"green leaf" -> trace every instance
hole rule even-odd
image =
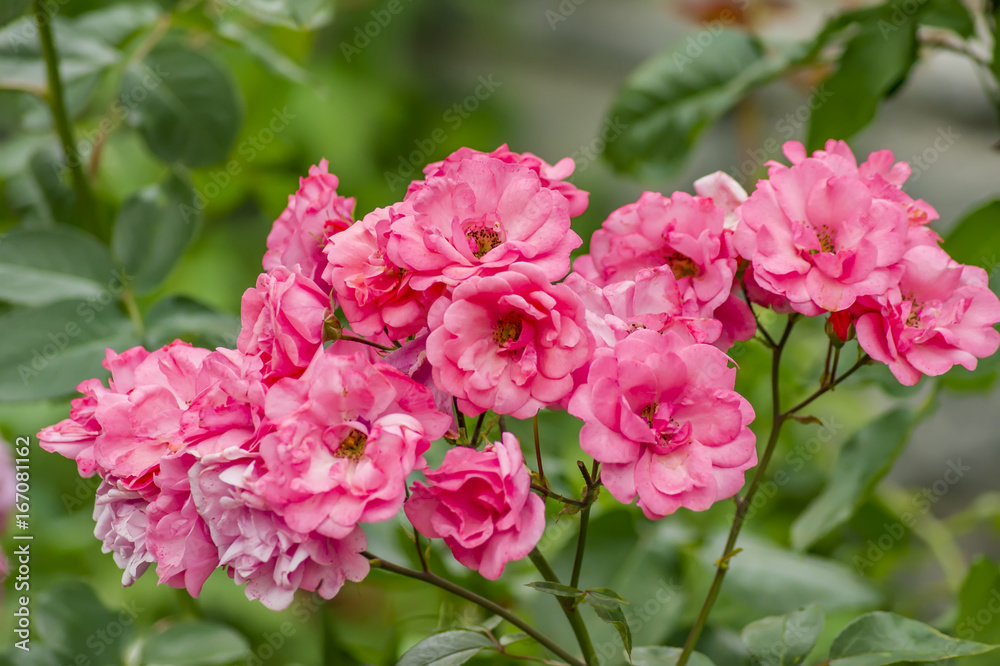
[[[608,608],[615,608],[622,605],[630,605],[626,599],[616,592],[608,588],[599,587],[597,588],[589,588],[586,592],[585,601],[592,606],[600,606]]]
[[[170,296],[157,301],[146,314],[144,320],[147,346],[151,348],[159,348],[178,338],[200,347],[212,349],[219,347],[235,348],[241,325],[240,318],[231,314],[220,312],[195,300],[182,296]]]
[[[0,401],[47,399],[72,394],[77,384],[86,379],[107,374],[102,365],[107,347],[120,351],[138,344],[131,322],[118,310],[116,300],[121,287],[116,281],[96,300],[62,301],[37,308],[16,308],[0,315],[0,386]]]
[[[828,139],[848,139],[875,118],[880,101],[904,81],[916,58],[917,15],[906,13],[888,4],[861,24],[860,30],[848,43],[836,71],[816,90],[810,103],[812,110],[807,141],[809,151],[822,148]]]
[[[599,619],[613,626],[617,631],[621,639],[626,652],[631,660],[632,640],[631,631],[627,620],[620,606],[615,605],[612,609],[601,605],[591,605]]]
[[[26,170],[10,180],[6,189],[7,197],[12,209],[17,213],[25,226],[35,228],[51,227],[57,223],[72,224],[78,221],[75,194],[68,184],[68,168],[62,163],[61,153],[51,146],[45,146],[35,152],[30,158]]]
[[[133,624],[141,606],[135,604],[127,605],[119,613],[106,609],[89,586],[79,581],[68,581],[56,585],[39,594],[32,605],[33,617],[38,640],[64,663],[73,663],[80,651],[87,649],[89,662],[93,666],[116,666],[121,663],[121,654],[127,638],[129,627]],[[103,651],[89,650],[99,635]],[[33,642],[32,652],[36,647]]]
[[[155,4],[141,0],[137,2],[121,3],[82,14],[77,17],[74,24],[77,31],[105,41],[113,45],[119,45],[135,32],[153,24],[161,14],[161,8]]]
[[[635,649],[632,655],[632,662],[634,666],[674,666],[682,653],[681,648],[657,646],[643,646]],[[687,662],[688,666],[716,666],[709,658],[697,652],[693,652]]]
[[[975,33],[975,27],[974,20],[963,0],[930,0],[926,9],[922,14],[920,22],[924,25],[946,28],[956,33],[965,39],[971,38]]]
[[[803,662],[815,645],[822,631],[824,623],[824,615],[819,605],[813,605],[786,615],[767,617],[747,625],[741,632],[742,640],[749,650],[755,666],[797,666]]]
[[[527,586],[544,593],[560,597],[575,598],[582,596],[585,592],[567,585],[546,581],[538,581],[525,584]]]
[[[128,66],[122,81],[122,94],[136,103],[128,121],[138,128],[153,153],[167,163],[180,162],[192,167],[202,167],[221,161],[227,156],[237,137],[243,118],[242,101],[229,73],[207,56],[179,46],[164,46],[153,51],[141,62]],[[149,93],[141,97],[129,92],[141,89]]]
[[[236,23],[227,21],[221,21],[216,24],[216,30],[219,35],[231,42],[242,47],[253,56],[266,68],[273,73],[295,83],[304,84],[311,83],[313,79],[309,72],[279,50],[257,35]]]
[[[38,31],[32,17],[25,17],[12,23],[0,31],[0,89],[21,90],[42,94],[47,90],[47,76]],[[59,16],[52,21],[54,39],[59,51],[59,72],[64,85],[101,72],[120,61],[121,54],[102,40],[78,31],[74,26]]]
[[[5,0],[0,7],[0,26],[5,25],[22,14],[30,4],[31,0]]]
[[[501,646],[505,647],[525,639],[529,636],[524,632],[513,632],[515,633],[506,634],[500,637],[498,640]]]
[[[830,666],[886,666],[903,662],[925,663],[962,656],[986,653],[998,647],[975,642],[957,639],[941,633],[931,627],[917,621],[892,613],[879,611],[863,615],[846,626],[835,638],[830,649]]]
[[[979,266],[991,274],[1000,264],[1000,199],[994,199],[988,202],[976,204],[974,208],[963,213],[954,227],[944,240],[943,247],[953,259],[964,264]]]
[[[0,300],[18,304],[36,306],[73,298],[98,298],[115,278],[116,273],[107,249],[93,236],[69,227],[58,227],[50,230],[15,230],[0,236]]]
[[[457,666],[466,662],[477,654],[482,649],[495,647],[492,641],[481,633],[464,630],[454,630],[433,635],[422,641],[408,650],[398,661],[397,666]]]
[[[908,409],[898,408],[882,416],[855,434],[843,447],[825,488],[796,519],[791,528],[791,543],[796,550],[805,550],[836,527],[846,522],[869,497],[877,484],[888,471],[906,444],[915,421],[914,413]]]
[[[169,274],[198,230],[201,217],[195,192],[190,183],[179,175],[175,174],[163,183],[144,188],[125,201],[116,218],[112,238],[112,250],[133,280],[132,287],[138,293],[145,293],[157,287]]]
[[[607,124],[617,135],[607,140],[604,155],[615,169],[624,173],[657,176],[667,176],[677,172],[702,133],[751,90],[777,77],[790,63],[783,57],[765,54],[759,42],[742,32],[721,30],[707,46],[703,47],[690,40],[655,56],[630,75],[607,117]]]
[[[971,567],[958,595],[958,620],[955,627],[955,632],[960,638],[993,644],[1000,644],[1000,568],[997,563],[982,555]],[[992,655],[967,657],[961,662],[962,666],[994,666],[997,658]]]
[[[334,16],[335,5],[333,0],[243,0],[234,6],[246,14],[263,23],[301,30],[314,30],[331,22]]]
[[[142,663],[146,666],[221,666],[244,660],[250,649],[249,644],[244,636],[229,626],[214,622],[200,620],[176,624],[153,636],[142,647]]]

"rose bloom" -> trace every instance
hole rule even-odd
[[[860,315],[855,324],[859,344],[872,358],[887,364],[896,378],[904,385],[915,385],[923,375],[938,376],[957,364],[974,371],[978,359],[993,355],[1000,345],[1000,335],[994,327],[1000,320],[1000,299],[989,289],[987,272],[979,267],[957,264],[942,248],[919,246],[908,251],[901,262],[903,270],[899,286],[885,295],[874,299],[874,311]]]
[[[256,287],[245,291],[241,304],[241,317],[242,327],[237,343],[238,350],[246,354],[259,355],[265,365],[265,373],[271,382],[281,377],[300,375],[323,343],[323,326],[330,309],[330,298],[308,278],[296,274],[280,266],[258,276]]]
[[[328,162],[324,158],[319,164],[310,167],[308,177],[300,179],[300,186],[297,192],[289,196],[289,204],[275,222],[267,239],[268,249],[263,258],[263,268],[268,272],[280,266],[313,280],[323,291],[329,291],[330,286],[322,280],[322,273],[326,263],[323,252],[326,242],[331,236],[344,230],[353,223],[354,199],[339,196],[336,191],[338,180],[336,176],[328,173]]]
[[[442,170],[446,175],[430,177],[418,188],[412,188],[403,202],[392,207],[387,249],[389,260],[414,274],[410,282],[414,289],[423,291],[440,282],[453,286],[470,276],[496,273],[519,261],[529,262],[541,269],[549,280],[559,280],[569,271],[570,252],[582,244],[582,239],[571,230],[567,200],[560,193],[543,186],[537,172],[520,164],[483,156],[477,159],[463,159]]]
[[[146,534],[148,522],[146,512],[149,503],[138,492],[119,487],[115,480],[112,478],[103,480],[97,490],[93,515],[95,522],[95,536],[102,541],[102,552],[112,553],[115,562],[123,571],[122,586],[130,586],[143,574],[154,561],[153,555],[146,548]]]
[[[747,426],[755,416],[750,404],[734,390],[735,368],[729,367],[730,358],[713,346],[689,343],[676,334],[638,330],[611,348],[599,348],[590,367],[586,384],[580,386],[569,402],[568,411],[585,422],[580,434],[581,448],[602,464],[601,479],[613,497],[627,504],[638,496],[638,505],[651,520],[667,516],[683,506],[696,511],[707,510],[714,502],[733,496],[744,484],[744,471],[756,464],[755,437]]]
[[[826,311],[835,312],[850,308],[859,297],[883,295],[898,282],[900,270],[897,264],[906,249],[910,223],[907,203],[895,194],[901,192],[884,179],[885,174],[898,181],[900,169],[885,171],[882,158],[876,159],[877,166],[854,167],[853,158],[825,153],[815,157],[805,157],[799,144],[789,143],[784,146],[794,165],[790,167],[771,163],[768,179],[759,182],[756,190],[740,208],[741,222],[734,235],[734,247],[753,267],[753,282],[762,289],[787,298],[792,308],[805,315],[814,316]]]
[[[572,372],[588,363],[595,344],[587,325],[585,309],[580,299],[568,286],[550,284],[542,270],[531,264],[520,263],[497,275],[471,278],[457,286],[451,296],[439,298],[429,313],[429,334],[425,353],[433,369],[433,380],[440,390],[455,396],[462,411],[473,416],[489,410],[519,418],[531,418],[541,407],[560,401],[575,388]]]
[[[418,481],[413,484],[410,497],[404,507],[406,515],[417,530],[428,538],[442,538],[459,562],[490,580],[499,579],[507,562],[523,559],[535,548],[545,529],[544,500],[530,492],[530,474],[524,464],[519,442],[513,434],[504,432],[500,442],[488,445],[482,452],[470,447],[455,447],[449,450],[438,470],[425,470],[427,485]]]
[[[262,438],[259,449],[266,468],[257,485],[257,490],[297,533],[316,532],[337,539],[348,538],[359,522],[376,522],[391,519],[403,504],[407,474],[425,464],[422,457],[432,441],[444,434],[453,418],[438,411],[430,391],[386,363],[372,363],[365,355],[341,356],[320,352],[300,379],[286,378],[276,383],[267,394],[264,413],[274,430]]]

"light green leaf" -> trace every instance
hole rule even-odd
[[[206,55],[178,46],[157,48],[141,62],[128,66],[122,81],[122,94],[136,103],[128,121],[138,128],[153,153],[167,163],[180,162],[192,167],[206,166],[223,160],[229,153],[238,134],[243,118],[242,101],[229,73]],[[141,97],[129,92],[141,89],[148,93]]]
[[[157,287],[169,274],[198,230],[201,217],[194,190],[187,180],[176,174],[163,183],[145,188],[125,201],[116,219],[112,237],[112,250],[133,280],[132,287],[138,293],[145,293]]]
[[[992,651],[997,647],[950,637],[920,622],[890,612],[873,612],[860,617],[845,627],[834,640],[830,649],[830,666],[885,666],[904,662],[923,663],[963,656],[980,654]]]
[[[397,666],[457,666],[466,662],[477,654],[481,649],[494,647],[493,642],[483,634],[476,632],[464,630],[454,630],[433,635],[422,641],[408,650],[398,661]]]
[[[335,5],[334,0],[243,0],[235,6],[241,11],[263,23],[301,30],[314,30],[332,21],[335,11]]]
[[[79,32],[105,41],[113,45],[119,45],[135,32],[153,24],[161,14],[161,8],[154,3],[141,0],[116,4],[79,15],[75,20],[75,29]]]
[[[235,348],[241,325],[240,318],[234,315],[217,311],[208,306],[183,296],[169,296],[159,300],[149,309],[144,318],[146,339],[146,343],[149,348],[158,348],[179,338],[197,346],[213,349],[217,347]]]
[[[268,70],[294,83],[305,84],[312,82],[313,78],[306,70],[282,52],[254,33],[236,23],[228,21],[221,21],[216,24],[217,33],[224,38],[242,47],[259,61]]]
[[[741,632],[742,640],[749,650],[755,666],[797,666],[803,662],[815,645],[823,629],[824,617],[822,610],[819,606],[813,605],[789,614],[764,618],[747,625]]]
[[[796,550],[805,550],[836,527],[846,522],[867,499],[905,446],[915,423],[914,413],[908,409],[898,408],[884,415],[855,434],[843,447],[825,488],[796,519],[791,528],[791,543]]]
[[[32,0],[5,0],[0,6],[0,27],[1,27],[21,15],[27,8]]]
[[[37,27],[31,17],[25,17],[14,22],[0,30],[0,89],[23,90],[40,94],[47,90],[47,76]],[[120,61],[121,54],[102,40],[78,31],[73,25],[59,16],[52,21],[54,40],[58,46],[60,77],[65,85],[100,72]]]
[[[528,638],[528,634],[524,632],[513,632],[515,633],[505,634],[498,639],[501,646],[505,647],[512,644]]]
[[[176,624],[147,640],[142,649],[142,663],[146,666],[223,666],[244,660],[250,651],[249,643],[243,635],[227,625],[209,621],[200,620]]]
[[[98,298],[117,277],[108,250],[93,236],[69,227],[57,227],[50,230],[15,230],[0,236],[0,300],[18,304],[36,306],[68,299]]]
[[[525,584],[527,586],[544,593],[561,597],[576,598],[582,596],[585,592],[567,585],[546,581],[538,581]]]
[[[627,654],[631,659],[632,641],[632,637],[630,628],[627,620],[620,606],[616,606],[609,608],[604,605],[591,605],[599,619],[613,626],[617,630]]]
[[[589,588],[586,592],[585,600],[588,604],[596,606],[602,606],[608,608],[614,608],[623,605],[629,605],[628,601],[615,591],[608,588],[600,587],[595,588]]]
[[[1000,600],[1000,567],[992,560],[984,556],[973,563],[959,592],[957,621],[954,632],[961,638],[992,644],[1000,644]],[[996,655],[986,654],[964,658],[961,662],[961,666],[994,666],[996,662]]]
[[[121,286],[115,283],[96,300],[63,301],[36,308],[16,308],[0,315],[0,386],[0,401],[15,401],[53,398],[73,393],[77,384],[90,377],[103,377],[108,375],[101,365],[108,347],[120,351],[139,344],[130,321],[119,310],[116,302]]]
[[[645,646],[635,648],[632,657],[633,666],[674,666],[682,653],[681,648],[657,646]],[[688,666],[716,666],[709,658],[697,652],[693,652],[687,662]]]
[[[668,177],[680,168],[701,134],[751,90],[774,79],[790,64],[785,57],[766,53],[758,41],[742,32],[722,29],[704,48],[690,40],[655,56],[630,75],[607,117],[607,125],[617,134],[607,140],[604,155],[615,169],[625,173]]]

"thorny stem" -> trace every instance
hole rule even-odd
[[[573,606],[572,600],[562,597],[556,597],[558,602],[571,626],[582,652],[586,666],[599,666],[599,662],[584,621],[582,617]],[[554,583],[560,583],[559,578],[541,553],[536,548],[528,555],[531,560],[545,580]]]
[[[368,559],[373,567],[424,582],[428,583],[478,605],[490,612],[501,617],[533,638],[546,648],[572,666],[585,666],[582,662],[541,633],[525,621],[502,606],[454,583],[429,572],[422,572],[398,565],[378,557],[368,552],[361,553]],[[588,662],[586,666],[597,665],[595,661]]]
[[[531,488],[541,494],[545,497],[553,499],[561,503],[574,506],[581,507],[581,508],[588,505],[585,501],[567,497],[557,493],[546,487],[536,483],[532,483]]]
[[[537,413],[533,418],[533,428],[534,440],[539,480],[541,485],[547,488],[549,486],[545,476],[544,471],[540,446],[539,430]]]

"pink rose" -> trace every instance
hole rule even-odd
[[[70,417],[43,429],[38,434],[39,446],[47,451],[56,453],[76,461],[80,477],[90,477],[99,471],[94,456],[94,443],[102,428],[95,417],[99,396],[109,391],[99,379],[88,379],[78,385],[76,390],[84,395],[71,401]]]
[[[520,263],[497,275],[471,278],[458,285],[450,297],[439,298],[429,313],[430,334],[427,340],[427,358],[433,369],[433,378],[439,389],[457,397],[460,410],[473,415],[489,410],[528,419],[544,406],[562,400],[575,386],[571,373],[588,363],[595,344],[587,325],[585,308],[579,298],[568,286],[551,284],[542,270],[532,264]]]
[[[739,220],[737,209],[748,197],[747,193],[737,181],[723,171],[718,171],[698,179],[694,183],[694,188],[698,196],[711,199],[714,205],[723,210],[724,214],[724,229],[731,232],[737,227]]]
[[[123,570],[122,586],[130,586],[143,574],[154,561],[153,555],[146,548],[146,533],[148,522],[146,512],[149,503],[137,492],[120,487],[113,478],[103,480],[96,492],[95,506],[93,516],[95,523],[95,536],[102,541],[102,552],[112,553],[116,565]]]
[[[329,291],[329,285],[322,281],[322,274],[325,264],[323,249],[327,241],[331,236],[348,228],[353,222],[354,199],[339,196],[336,191],[338,180],[336,176],[328,173],[328,162],[323,158],[318,165],[310,167],[308,177],[300,179],[299,191],[289,197],[288,206],[275,222],[267,240],[268,249],[263,258],[263,268],[269,272],[280,266],[312,280],[324,291]]]
[[[424,464],[422,455],[447,429],[452,418],[438,411],[430,391],[389,365],[372,362],[362,354],[346,357],[320,352],[300,379],[284,378],[271,388],[265,401],[266,416],[275,429],[261,440],[260,451],[267,470],[258,482],[258,491],[295,531],[306,533],[314,531],[336,539],[347,538],[359,522],[375,522],[387,520],[397,513],[405,497],[406,475]]]
[[[428,485],[415,481],[403,510],[417,531],[430,538],[442,538],[459,562],[490,580],[497,580],[503,572],[506,563],[524,558],[533,550],[544,532],[545,524],[544,501],[530,491],[530,473],[524,465],[519,442],[512,433],[504,433],[500,442],[489,445],[481,452],[469,447],[455,447],[449,450],[438,470],[425,470]]]
[[[613,347],[597,349],[585,383],[575,392],[567,410],[585,422],[579,437],[583,450],[602,463],[601,478],[612,496],[627,504],[638,496],[638,504],[648,518],[655,519],[671,514],[682,506],[698,511],[708,509],[714,502],[733,496],[744,484],[744,471],[756,464],[755,437],[747,426],[755,416],[750,404],[734,390],[735,368],[729,367],[730,358],[711,345],[689,343],[673,332],[662,334],[640,329]]]
[[[898,287],[874,300],[877,310],[860,316],[855,323],[859,344],[873,358],[886,364],[903,385],[915,385],[922,375],[938,376],[958,364],[972,371],[977,365],[977,359],[993,355],[1000,345],[1000,335],[993,326],[1000,321],[1000,300],[989,288],[987,274],[982,268],[958,264],[940,247],[918,246],[908,251],[900,263],[903,271]]]
[[[323,343],[323,323],[330,309],[330,299],[310,279],[296,274],[281,266],[258,276],[256,287],[245,291],[241,304],[242,329],[236,347],[245,354],[260,355],[265,365],[265,373],[271,382],[283,376],[294,376],[301,373]]]

